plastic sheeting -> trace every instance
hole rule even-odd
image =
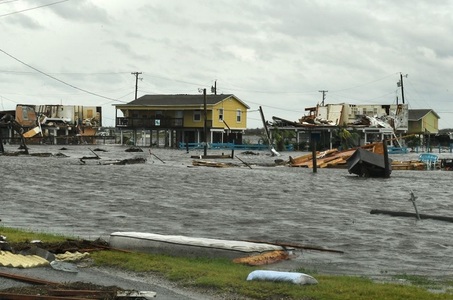
[[[253,280],[271,281],[286,282],[290,282],[296,284],[303,285],[318,284],[318,281],[313,277],[309,275],[303,273],[293,272],[286,272],[266,270],[257,270],[250,273],[247,278],[248,281]]]

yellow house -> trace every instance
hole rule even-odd
[[[165,144],[169,146],[177,146],[180,142],[199,143],[204,141],[206,132],[206,142],[211,143],[220,143],[233,142],[237,144],[242,144],[242,135],[247,127],[247,111],[250,107],[233,94],[221,95],[185,95],[145,95],[126,104],[120,104],[114,105],[116,109],[116,127],[122,130],[143,131],[164,131],[167,140]],[[118,110],[122,113],[122,117],[118,117]]]
[[[408,120],[409,122],[408,130],[408,134],[416,134],[427,135],[437,134],[439,130],[438,125],[438,121],[440,118],[438,114],[431,109],[409,109],[409,116]]]

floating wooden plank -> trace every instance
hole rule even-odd
[[[374,209],[370,211],[370,214],[384,214],[392,216],[404,217],[408,217],[417,218],[417,217],[416,213],[394,211],[380,210]],[[453,217],[442,216],[434,215],[423,214],[419,214],[421,220],[422,219],[431,219],[449,222],[453,222]]]
[[[251,165],[241,159],[236,155],[235,157],[248,167],[251,169],[253,168],[250,166]]]
[[[194,160],[192,163],[193,166],[197,166],[212,167],[221,168],[232,167],[237,166],[231,163],[226,163],[214,162],[206,161]]]

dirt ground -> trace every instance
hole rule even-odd
[[[5,293],[28,295],[50,295],[54,296],[60,294],[70,293],[70,295],[84,298],[96,295],[98,299],[114,299],[117,292],[122,290],[121,288],[114,286],[105,286],[82,282],[69,282],[71,283],[41,284],[37,285],[13,287],[2,290],[0,292]],[[107,242],[99,239],[94,241],[84,240],[73,240],[69,239],[65,241],[56,243],[31,243],[27,242],[13,243],[9,244],[13,253],[23,253],[37,246],[54,254],[61,254],[67,252],[87,252],[105,249],[109,247]]]
[[[24,269],[0,267],[0,300],[3,292],[14,295],[37,295],[55,297],[59,296],[72,297],[79,299],[117,299],[116,294],[120,291],[127,292],[152,291],[156,293],[158,298],[164,300],[192,300],[233,299],[247,299],[235,296],[218,294],[218,292],[211,290],[186,288],[169,281],[156,274],[146,273],[146,274],[130,272],[113,268],[100,268],[91,266],[90,262],[82,262],[79,266],[77,273],[65,272],[49,267],[41,267]],[[66,251],[75,252],[87,252],[108,249],[108,243],[100,239],[96,240],[69,240],[63,242],[55,243],[40,243],[39,247],[55,254],[65,253]],[[36,244],[25,243],[11,243],[12,253],[18,253],[32,249]],[[37,284],[26,281],[9,279],[9,277],[2,278],[5,273],[33,279],[48,281],[50,284]]]
[[[50,285],[35,285],[23,287],[15,287],[2,290],[0,293],[7,293],[23,295],[38,295],[42,296],[47,295],[51,296],[64,295],[64,294],[78,297],[79,298],[83,298],[92,299],[93,296],[96,296],[96,299],[100,299],[104,300],[115,299],[117,292],[123,290],[118,287],[114,286],[109,286],[107,287],[84,282],[75,282],[73,283],[69,283]]]
[[[54,254],[61,254],[67,252],[65,251],[73,252],[77,251],[82,252],[87,252],[105,249],[109,249],[109,243],[101,239],[97,239],[92,241],[83,239],[81,240],[72,239],[68,239],[61,242],[56,242],[52,243],[44,242],[33,243],[27,242],[13,243],[9,243],[11,248],[12,248],[13,252],[17,253],[28,250],[36,246],[40,248],[48,251]]]

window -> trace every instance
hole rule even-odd
[[[224,109],[222,108],[218,110],[219,114],[219,121],[223,121],[224,119]]]
[[[193,121],[197,122],[201,121],[201,111],[199,110],[195,110],[194,113],[193,117]]]
[[[241,110],[237,110],[236,115],[236,120],[238,123],[241,122],[241,117],[242,113]]]

